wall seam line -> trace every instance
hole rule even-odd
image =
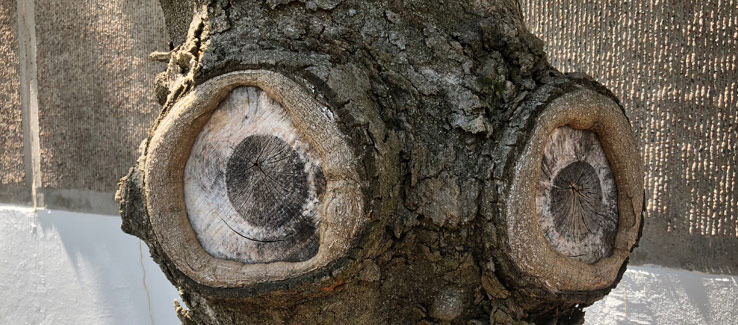
[[[144,262],[143,254],[142,241],[138,239],[139,261],[141,266],[142,272],[142,281],[144,290],[146,294],[148,311],[149,317],[152,325],[155,325],[151,302],[151,298],[150,291],[146,282],[146,272]]]
[[[38,190],[41,186],[40,159],[40,143],[38,109],[37,55],[37,42],[35,28],[34,1],[24,0],[17,0],[19,62],[20,70],[22,119],[24,150],[24,168],[26,176],[26,183],[30,185],[32,202],[34,210],[44,206],[43,196],[38,194]]]

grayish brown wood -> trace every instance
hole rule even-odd
[[[307,201],[308,186],[305,165],[295,151],[281,139],[275,136],[267,135],[251,135],[244,138],[236,147],[228,160],[226,171],[226,182],[229,201],[243,218],[248,222],[253,225],[270,229],[278,228],[301,213],[303,203]]]
[[[551,245],[560,253],[586,263],[592,263],[611,254],[617,227],[617,190],[610,167],[597,135],[593,131],[574,129],[566,125],[553,130],[546,141],[541,164],[541,175],[536,195],[536,213],[544,235]]]
[[[257,87],[239,87],[234,89],[212,114],[195,141],[185,168],[184,194],[188,217],[200,243],[207,252],[216,257],[251,263],[265,263],[279,261],[304,261],[317,254],[319,243],[320,205],[319,198],[325,186],[318,155],[307,143],[293,124],[284,108],[267,94]]]

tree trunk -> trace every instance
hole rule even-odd
[[[171,282],[178,287],[189,310],[176,308],[183,323],[234,324],[303,323],[582,323],[584,308],[605,295],[617,284],[640,234],[643,193],[641,162],[636,140],[621,107],[611,93],[584,75],[563,75],[548,64],[540,42],[524,28],[518,3],[512,0],[414,1],[282,0],[230,1],[196,2],[186,41],[169,53],[152,56],[169,60],[168,69],[157,78],[157,92],[164,109],[141,148],[140,161],[122,181],[118,194],[124,231],[142,238]],[[181,7],[162,0],[170,32],[181,29]]]

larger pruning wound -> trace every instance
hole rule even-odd
[[[146,181],[139,184],[152,230],[169,261],[191,280],[210,288],[241,288],[298,278],[310,272],[327,268],[345,255],[366,222],[363,197],[356,169],[358,161],[337,127],[334,115],[304,85],[275,72],[264,70],[243,70],[212,77],[178,100],[165,114],[152,132],[140,170],[134,170],[122,185],[121,201],[133,192],[131,180],[139,176]]]
[[[567,126],[557,128],[549,135],[544,150],[541,166],[541,176],[536,196],[536,210],[544,236],[557,252],[586,263],[593,263],[611,254],[617,230],[618,217],[617,204],[617,190],[609,164],[596,133],[586,130],[575,129]]]

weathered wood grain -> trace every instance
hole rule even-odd
[[[307,175],[304,170],[305,166],[297,153],[287,144],[277,137],[268,135],[252,135],[243,139],[234,150],[228,161],[226,173],[226,182],[229,201],[243,218],[247,222],[253,225],[270,229],[277,229],[300,214],[302,207],[308,196],[308,190]],[[269,241],[268,238],[260,241]]]
[[[184,192],[188,218],[203,248],[213,256],[249,263],[262,263],[278,261],[305,261],[318,252],[320,213],[318,207],[325,185],[318,156],[302,138],[282,106],[257,87],[239,87],[234,89],[213,113],[194,143],[185,168]]]
[[[575,129],[567,126],[563,126],[553,130],[546,141],[541,164],[541,176],[536,196],[536,211],[544,236],[558,252],[586,263],[592,263],[611,254],[617,228],[618,213],[617,208],[617,191],[609,164],[596,133],[586,130]]]

